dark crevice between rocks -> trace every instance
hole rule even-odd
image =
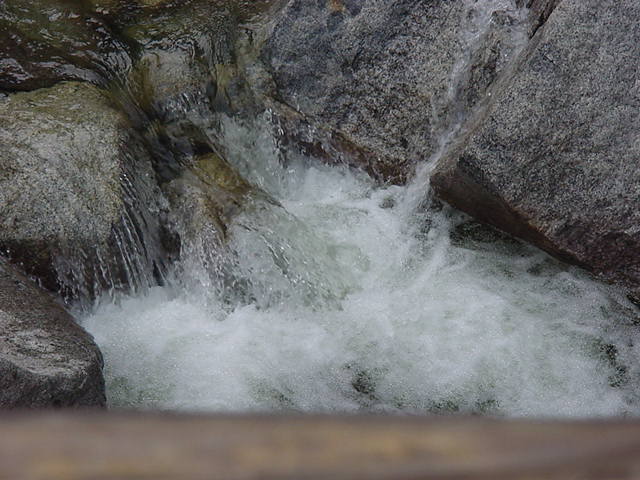
[[[555,9],[563,0],[516,0],[516,5],[520,7],[526,6],[530,11],[530,16],[531,18],[528,33],[529,38],[533,38],[539,29],[544,25]]]

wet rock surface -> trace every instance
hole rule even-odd
[[[10,95],[0,100],[0,246],[11,258],[23,263],[27,270],[40,278],[48,288],[55,290],[63,289],[75,297],[91,297],[103,289],[131,286],[149,279],[162,254],[158,230],[158,221],[162,208],[162,197],[157,186],[149,157],[140,141],[129,127],[126,117],[112,106],[106,93],[89,84],[64,82],[50,88]]]
[[[265,39],[260,58],[273,79],[273,90],[268,95],[304,116],[306,122],[319,127],[316,142],[305,139],[302,145],[327,143],[325,130],[329,129],[366,153],[352,159],[352,163],[381,173],[394,183],[401,183],[409,176],[413,165],[428,158],[437,151],[441,134],[460,114],[473,106],[492,82],[511,53],[511,43],[503,39],[518,34],[520,12],[515,9],[500,11],[492,18],[482,18],[480,13],[462,1],[453,2],[414,0],[389,3],[380,1],[360,2],[337,0],[314,2],[291,0],[282,10]],[[459,71],[459,62],[468,52],[475,57],[472,66],[473,72]],[[469,74],[476,77],[466,82]]]
[[[102,373],[102,356],[90,335],[86,333],[54,298],[20,273],[6,261],[0,258],[0,408],[75,407],[104,406],[106,401]]]
[[[116,37],[102,18],[85,8],[84,3],[65,0],[13,0],[0,3],[0,90],[30,90],[51,86],[62,80],[81,80],[103,85],[113,76],[127,69],[130,65],[128,46]]]
[[[210,231],[214,244],[220,243],[226,234],[226,228],[236,214],[242,209],[243,197],[252,191],[251,186],[239,176],[223,158],[214,153],[208,153],[194,158],[189,168],[185,169],[180,177],[165,186],[165,190],[172,207],[171,223],[178,227],[176,233],[181,232],[185,236],[185,240],[198,238],[204,231]]]
[[[255,108],[253,100],[238,92],[235,88],[248,88],[239,75],[234,50],[236,33],[240,22],[247,20],[273,2],[235,2],[192,0],[185,2],[96,2],[103,5],[97,9],[108,15],[124,10],[129,13],[115,15],[111,23],[117,24],[121,35],[136,51],[132,69],[128,73],[124,87],[119,86],[117,95],[121,101],[121,107],[147,139],[161,183],[169,182],[179,177],[195,156],[210,153],[218,147],[216,133],[219,115],[235,113],[239,103],[248,102]]]
[[[432,186],[442,199],[480,219],[532,242],[556,256],[587,268],[605,278],[631,287],[637,294],[640,290],[640,174],[638,162],[640,95],[638,75],[640,52],[639,5],[633,1],[603,1],[565,0],[560,3],[537,33],[517,64],[513,73],[494,89],[493,100],[472,119],[466,132],[440,162],[432,178]]]
[[[221,31],[228,16],[224,9],[211,6],[207,8],[200,2],[190,2],[181,8],[159,8],[141,12],[135,21],[123,28],[123,35],[136,45],[140,52],[128,83],[133,87],[135,97],[148,115],[166,122],[173,120],[175,116],[184,115],[184,111],[195,107],[198,102],[208,104],[211,96],[215,96],[216,82],[215,67],[217,51],[215,43],[218,38],[223,36]]]

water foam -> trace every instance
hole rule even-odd
[[[208,282],[157,287],[147,295],[127,298],[118,304],[107,302],[83,322],[104,350],[110,405],[120,407],[231,411],[256,410],[425,412],[461,411],[504,415],[575,416],[636,414],[639,410],[638,351],[631,306],[604,287],[549,258],[544,253],[498,235],[445,208],[437,209],[425,202],[425,188],[376,187],[368,178],[347,169],[297,165],[278,172],[290,181],[280,183],[279,204],[239,215],[232,226],[227,253],[250,295],[231,305]],[[277,165],[277,158],[262,145],[261,153],[265,165]]]
[[[267,194],[253,198],[231,224],[226,245],[199,239],[198,248],[186,249],[172,281],[142,294],[100,304],[82,323],[95,337],[105,356],[109,403],[115,407],[224,411],[293,411],[438,413],[459,412],[515,416],[592,416],[640,414],[640,339],[636,327],[638,311],[617,293],[589,279],[584,273],[551,260],[546,254],[483,227],[430,199],[427,164],[409,187],[377,186],[364,175],[345,168],[320,166],[299,158],[283,162],[268,130],[222,119],[220,126],[229,161],[240,174]],[[443,127],[442,147],[459,126],[458,117]],[[494,9],[513,4],[505,0],[484,3]],[[472,21],[489,22],[486,11]],[[448,101],[456,102],[454,88]],[[469,40],[477,37],[477,24]]]

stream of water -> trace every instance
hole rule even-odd
[[[283,164],[265,121],[249,125],[225,119],[222,125],[230,162],[247,180],[267,194],[254,197],[231,222],[227,245],[209,245],[203,235],[191,250],[187,247],[165,286],[114,301],[106,298],[82,321],[104,352],[109,403],[114,407],[225,411],[265,411],[437,413],[459,412],[512,416],[594,416],[640,414],[640,341],[636,312],[623,296],[539,251],[482,226],[432,199],[428,189],[428,161],[408,186],[378,186],[365,175],[347,168],[322,166],[299,156]]]
[[[347,169],[306,164],[303,158],[283,168],[269,139],[247,141],[247,132],[229,122],[241,159],[253,166],[249,178],[276,197],[281,205],[257,201],[236,218],[230,229],[229,245],[217,253],[234,275],[235,298],[211,281],[197,254],[184,258],[180,277],[143,295],[103,303],[84,322],[104,352],[110,405],[120,407],[231,411],[255,410],[427,412],[473,412],[503,415],[574,416],[635,414],[639,412],[638,335],[631,306],[613,292],[533,248],[504,237],[447,208],[441,208],[430,201],[424,174],[407,187],[378,187],[367,177]]]

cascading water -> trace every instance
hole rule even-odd
[[[298,156],[282,162],[265,117],[248,124],[223,117],[216,133],[227,148],[228,162],[256,189],[229,223],[224,242],[206,232],[182,245],[181,259],[164,286],[117,300],[102,301],[82,323],[95,337],[105,356],[109,403],[115,407],[229,411],[263,410],[407,412],[468,412],[515,416],[572,416],[640,414],[639,336],[633,309],[623,297],[535,249],[505,237],[430,199],[427,164],[407,187],[376,185],[369,177],[347,168],[322,166]],[[443,145],[460,123],[454,114],[443,128]]]
[[[246,151],[241,157],[262,167],[252,178],[276,195],[280,204],[255,201],[230,225],[229,242],[218,254],[236,278],[234,300],[208,280],[208,274],[197,269],[198,258],[184,258],[183,277],[143,295],[101,305],[84,322],[104,351],[111,406],[227,410],[255,410],[352,411],[359,410],[428,412],[448,410],[516,415],[608,415],[638,412],[637,337],[624,300],[573,269],[562,266],[539,251],[496,235],[448,209],[424,209],[424,188],[376,187],[368,178],[347,169],[305,165],[304,160],[281,168],[274,150],[259,144],[249,156]]]

